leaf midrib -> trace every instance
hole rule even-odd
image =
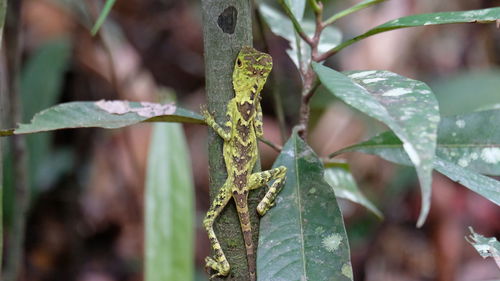
[[[306,265],[305,249],[304,232],[303,228],[302,209],[302,205],[300,193],[300,185],[299,174],[297,152],[298,151],[297,144],[297,136],[295,136],[294,139],[294,158],[295,172],[297,180],[297,186],[298,206],[300,233],[301,247],[301,251],[302,261],[304,274],[305,278],[307,276]]]

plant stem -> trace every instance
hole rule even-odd
[[[343,42],[337,46],[318,56],[314,59],[316,62],[320,62],[325,60],[334,55],[346,47],[347,47],[363,39],[376,34],[387,31],[391,30],[393,29],[388,29],[384,30],[378,30],[375,32],[371,32],[369,31],[356,37],[355,37]],[[397,28],[392,28],[395,29]]]
[[[6,259],[6,263],[5,272],[2,280],[9,281],[13,281],[18,280],[21,270],[21,265],[24,258],[23,249],[25,234],[25,227],[27,211],[29,204],[29,200],[28,177],[26,161],[26,145],[24,136],[15,135],[10,138],[12,143],[14,174],[15,181],[14,188],[14,208],[12,222],[12,227],[10,233],[9,250]],[[6,45],[9,101],[11,106],[10,115],[12,120],[11,125],[18,123],[22,115],[22,107],[20,99],[20,72],[21,46],[21,14],[22,0],[12,1],[8,8],[6,23]]]
[[[317,0],[310,0],[308,1],[311,7],[315,13],[316,13],[322,10],[322,3],[320,2],[315,1]]]
[[[219,124],[224,124],[226,120],[226,104],[234,95],[232,84],[232,75],[235,59],[242,46],[252,46],[252,37],[251,6],[249,0],[202,0],[202,13],[205,61],[206,87],[208,108]],[[223,210],[215,224],[214,229],[231,267],[230,275],[225,279],[215,278],[212,280],[230,280],[247,281],[249,275],[245,248],[241,233],[239,220],[234,202],[231,200],[224,210]],[[223,141],[213,130],[209,129],[208,141],[209,159],[210,195],[212,201],[227,177],[222,148]],[[250,212],[254,245],[257,245],[258,229],[258,220],[256,212]],[[257,202],[258,192],[251,192],[249,198],[249,208],[255,210]]]
[[[263,143],[267,145],[279,153],[281,152],[282,148],[283,147],[274,143],[269,140],[266,139],[262,137],[258,139]]]
[[[297,33],[304,41],[310,45],[312,44],[312,39],[308,37],[306,33],[305,33],[297,19],[288,6],[284,1],[285,0],[278,0],[279,4],[281,5],[285,12],[292,22],[294,28]]]
[[[6,117],[4,113],[6,108],[8,105],[4,99],[5,95],[5,80],[6,82],[5,71],[3,61],[4,55],[3,57],[2,44],[2,38],[6,12],[7,6],[7,0],[0,0],[0,129],[3,128],[4,121]],[[0,138],[0,218],[3,218],[3,158],[3,138]],[[3,219],[0,219],[0,276],[2,276],[2,270],[3,244]]]
[[[309,102],[316,90],[319,85],[319,82],[311,69],[311,73],[303,89],[301,102],[300,113],[300,117],[298,127],[298,134],[302,139],[306,139],[307,135],[307,130],[308,126],[310,109],[309,106]]]
[[[316,74],[313,72],[310,62],[305,69],[301,68],[299,69],[303,84],[300,107],[299,117],[298,132],[299,136],[303,139],[307,138],[307,132],[309,117],[309,102],[319,84],[316,78]],[[325,26],[322,22],[323,12],[323,6],[321,2],[317,2],[314,0],[309,1],[313,7],[316,25],[313,37],[305,41],[311,47],[311,57],[313,61],[318,55],[318,47],[321,33]],[[287,12],[287,14],[293,22],[295,19],[293,14]],[[288,7],[284,4],[283,4],[285,11],[289,11]],[[296,31],[300,36],[299,30],[295,27]]]
[[[333,23],[337,20],[360,10],[379,3],[387,0],[367,0],[369,1],[364,1],[357,4],[351,7],[333,15],[324,22],[325,26],[329,25]]]

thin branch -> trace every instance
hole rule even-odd
[[[301,138],[305,139],[307,135],[307,128],[309,120],[310,109],[309,106],[309,102],[319,84],[316,75],[312,69],[311,64],[307,64],[307,69],[301,71],[302,80],[304,81],[300,109],[300,115],[298,127],[298,133]],[[314,34],[310,44],[311,50],[311,57],[313,61],[318,55],[318,48],[321,34],[325,26],[322,22],[323,14],[323,6],[321,2],[317,2],[314,0],[309,1],[314,7],[315,20],[316,24]]]
[[[269,140],[265,139],[264,137],[260,137],[259,140],[263,143],[267,145],[279,153],[281,152],[282,148],[283,147],[274,143]]]
[[[313,60],[318,54],[318,48],[321,34],[325,26],[322,21],[323,15],[323,4],[320,2],[315,5],[318,6],[314,9],[315,17],[315,31],[312,39],[311,50],[311,56]]]
[[[279,0],[280,5],[281,5],[285,12],[292,22],[295,30],[297,33],[307,44],[312,45],[313,43],[312,39],[308,37],[306,33],[305,33],[297,19],[288,6],[284,1],[285,0]]]
[[[298,126],[298,133],[301,138],[304,139],[307,137],[307,127],[309,120],[309,112],[310,114],[309,102],[312,97],[314,94],[317,88],[320,84],[314,75],[313,81],[310,87],[304,88],[304,92],[302,96],[300,112],[300,118]]]
[[[317,0],[310,0],[308,1],[311,7],[315,13],[316,13],[322,10],[323,8],[322,3],[320,2],[315,1]]]
[[[346,47],[347,47],[361,40],[375,34],[372,34],[366,33],[348,40],[340,44],[326,52],[320,55],[319,54],[316,58],[312,58],[317,62],[320,62],[325,60],[334,55]]]

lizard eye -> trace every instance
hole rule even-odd
[[[240,67],[242,66],[242,62],[241,59],[238,58],[237,61],[237,66]]]

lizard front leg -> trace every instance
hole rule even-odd
[[[255,173],[250,176],[250,189],[255,189],[261,187],[259,186],[267,185],[270,181],[275,180],[272,184],[267,192],[257,207],[257,211],[262,217],[274,204],[275,198],[280,191],[282,187],[286,177],[286,167],[280,166],[266,171]]]
[[[213,251],[214,249],[215,254],[214,258],[210,257],[206,257],[205,261],[206,263],[205,268],[215,270],[216,274],[212,275],[211,278],[218,276],[227,276],[230,270],[230,266],[224,254],[220,244],[217,238],[213,229],[213,225],[215,220],[231,198],[231,191],[228,183],[226,182],[221,188],[205,217],[203,224],[208,234],[211,244]]]
[[[225,128],[219,125],[215,120],[211,113],[207,110],[205,106],[202,106],[201,111],[202,114],[206,123],[212,128],[213,128],[216,133],[225,141],[229,141],[231,137],[230,129],[231,127],[231,121],[227,121],[226,124]]]

